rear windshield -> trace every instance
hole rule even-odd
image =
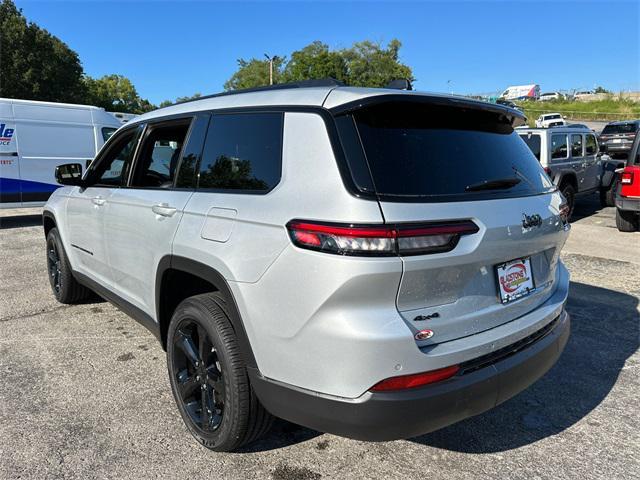
[[[548,115],[544,116],[545,121],[546,120],[559,119],[561,118],[561,115],[557,114],[553,115]]]
[[[468,201],[478,197],[495,198],[537,194],[549,190],[552,186],[531,151],[504,117],[489,111],[417,103],[391,102],[370,107],[356,112],[354,118],[362,142],[377,195],[392,197],[414,197],[427,201],[445,201],[463,197]],[[500,185],[495,188],[478,187],[487,182]]]
[[[638,130],[638,123],[630,123],[628,124],[618,124],[608,125],[603,129],[602,133],[603,135],[610,134],[634,133]]]
[[[537,159],[540,160],[541,146],[541,137],[537,134],[527,133],[525,134],[520,134],[520,136],[524,141]]]

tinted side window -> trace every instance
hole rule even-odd
[[[176,187],[181,188],[194,188],[197,182],[196,171],[197,166],[200,160],[209,122],[210,114],[199,114],[192,123],[186,144],[183,148],[182,158],[178,170],[176,182]]]
[[[583,142],[581,134],[571,134],[571,153],[572,157],[583,157],[583,148],[582,144]]]
[[[127,181],[129,170],[139,137],[140,129],[131,129],[127,133],[123,133],[121,136],[97,163],[95,163],[95,168],[90,171],[88,178],[88,183],[92,185],[112,187],[125,185]]]
[[[112,127],[103,127],[101,130],[102,135],[105,142],[114,134],[117,129]]]
[[[552,135],[551,140],[551,159],[563,159],[568,157],[567,135]]]
[[[274,187],[279,181],[281,173],[281,162],[283,123],[283,113],[243,113],[239,114],[214,114],[211,119],[202,157],[198,187],[204,188],[228,190],[267,191]]]
[[[525,134],[521,134],[520,136],[525,142],[532,152],[537,159],[540,160],[541,146],[541,137],[538,135],[529,133]]]
[[[595,155],[597,151],[597,144],[595,136],[591,134],[587,134],[589,135],[586,135],[586,154],[589,155]]]
[[[158,125],[150,125],[141,146],[131,186],[145,188],[172,188],[182,148],[190,124],[190,120]]]

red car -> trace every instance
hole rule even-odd
[[[624,232],[635,232],[640,228],[640,136],[636,136],[635,140],[628,156],[625,167],[617,170],[615,203],[616,207],[616,224],[619,231]]]

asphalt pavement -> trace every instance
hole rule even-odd
[[[208,451],[194,441],[185,428],[174,405],[166,372],[165,354],[150,333],[108,303],[97,300],[74,306],[59,305],[51,296],[45,270],[44,242],[38,209],[0,211],[0,479],[29,478],[264,478],[278,480],[334,478],[460,479],[483,478],[560,478],[589,479],[640,478],[640,353],[640,233],[622,234],[615,229],[614,208],[600,209],[595,195],[578,201],[575,221],[562,257],[573,275],[568,308],[572,318],[572,334],[563,356],[551,371],[529,389],[489,412],[419,438],[385,443],[359,442],[321,433],[280,421],[266,438],[238,453],[222,454]]]

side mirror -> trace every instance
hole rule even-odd
[[[78,186],[82,184],[82,168],[81,164],[77,163],[70,163],[57,166],[55,170],[55,178],[58,183],[62,185],[73,186]]]

